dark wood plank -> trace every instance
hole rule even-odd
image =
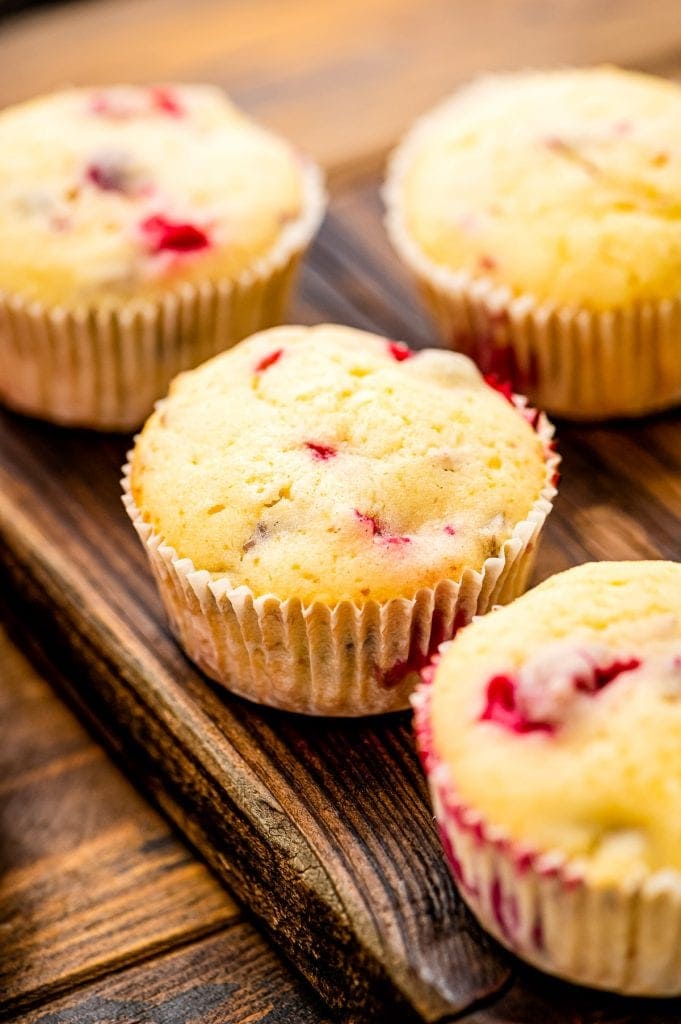
[[[465,1017],[466,1024],[527,1024],[532,1021],[544,1024],[663,1024],[675,1024],[681,1016],[679,1000],[660,1000],[624,998],[579,988],[550,979],[531,969],[522,966],[518,969],[514,982],[500,999]]]
[[[20,585],[28,613],[45,643],[66,641],[74,660],[66,663],[67,677],[77,680],[70,694],[97,722],[112,745],[125,748],[125,757],[140,778],[236,892],[251,906],[330,1002],[345,1011],[384,1014],[386,1006],[402,1007],[401,988],[418,1004],[426,1019],[437,1020],[453,1005],[459,1011],[507,980],[498,961],[483,954],[487,944],[461,909],[441,860],[406,722],[344,725],[310,722],[255,709],[213,691],[184,660],[167,635],[153,592],[138,606],[129,603],[127,616],[117,606],[129,601],[128,580],[96,579],[108,560],[108,551],[80,552],[80,567],[67,564],[58,550],[67,548],[68,531],[49,542],[14,516],[11,530],[0,501],[5,567]],[[107,530],[113,549],[127,545],[127,525],[122,522],[115,535]],[[83,573],[84,562],[93,557],[94,581]],[[357,762],[348,764],[347,749],[357,749]],[[110,609],[97,593],[106,585]],[[88,687],[77,685],[85,665]],[[403,778],[398,790],[393,779],[398,770]]]
[[[246,901],[327,1000],[350,1018],[385,1020],[391,1014],[434,1022],[471,1013],[513,988],[515,962],[484,937],[458,900],[441,857],[406,717],[351,723],[309,721],[250,706],[209,685],[186,661],[168,635],[142,551],[120,508],[117,472],[127,442],[52,429],[5,414],[0,435],[0,559],[35,624],[66,660],[71,697],[127,760],[138,777],[242,899]],[[566,478],[540,554],[538,577],[592,557],[681,556],[678,489],[677,413],[643,424],[562,430]],[[297,315],[307,320],[340,319],[423,343],[430,337],[429,327],[417,310],[381,234],[375,186],[339,197],[306,268]],[[618,1020],[608,999],[592,997],[603,1022]],[[677,1020],[681,1009],[677,1003],[666,1019]]]
[[[94,743],[0,628],[0,721],[4,722],[0,756],[0,1012],[45,999],[84,980],[97,977],[219,929],[241,916],[236,904],[109,762],[101,747]]]
[[[50,1002],[49,1006],[38,1008],[14,1018],[12,1024],[331,1024],[330,1020],[313,995],[303,988],[250,925],[241,923],[222,932],[155,959],[151,962],[102,979]]]

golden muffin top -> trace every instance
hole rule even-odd
[[[235,279],[264,258],[302,211],[305,168],[290,145],[247,119],[218,88],[202,85],[165,85],[149,87],[116,86],[99,89],[70,89],[6,109],[0,115],[0,290],[45,304],[60,304],[70,308],[119,304],[130,299],[156,296],[182,281]]]
[[[486,78],[455,95],[415,125],[395,155],[387,189],[395,205],[388,222],[397,241],[406,235],[422,255],[436,266],[484,277],[533,298],[603,311],[637,301],[670,298],[681,292],[681,87],[671,81],[610,67],[509,74]]]
[[[556,575],[512,603],[465,627],[446,648],[435,670],[430,696],[432,739],[435,755],[446,767],[459,799],[519,843],[541,853],[557,851],[569,857],[595,882],[627,881],[659,869],[681,869],[681,563],[640,561],[589,563]]]
[[[549,485],[545,445],[522,413],[488,385],[467,357],[434,349],[415,353],[398,343],[345,327],[326,325],[312,328],[289,326],[262,332],[177,379],[143,429],[131,459],[131,491],[142,517],[179,554],[201,568],[261,594],[331,603],[409,597],[443,579],[458,579],[465,568],[480,569],[530,511]]]

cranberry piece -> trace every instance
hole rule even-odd
[[[360,511],[355,508],[354,513],[358,520],[369,527],[372,537],[378,538],[384,543],[390,545],[405,545],[411,543],[411,537],[387,533],[384,526],[377,517]]]
[[[516,733],[524,733],[534,731],[553,731],[553,725],[543,722],[532,722],[526,719],[517,707],[516,694],[517,683],[512,677],[506,674],[498,674],[491,679],[487,687],[485,707],[480,717],[480,721],[490,721],[503,726]]]
[[[149,93],[153,110],[178,118],[185,115],[185,110],[173,90],[163,86],[150,87]]]
[[[160,214],[156,214],[145,219],[141,224],[141,228],[148,240],[151,253],[156,254],[164,251],[179,252],[194,252],[210,247],[210,239],[204,230],[188,222],[175,222]]]
[[[337,454],[337,450],[332,446],[321,444],[314,442],[305,442],[306,448],[312,452],[314,458],[324,461],[333,457]]]
[[[497,269],[498,265],[497,261],[492,256],[484,254],[479,257],[478,264],[481,270],[492,271]]]
[[[498,392],[506,398],[508,402],[515,407],[515,403],[513,399],[512,384],[507,380],[502,380],[495,374],[487,374],[484,378],[486,384]]]
[[[576,684],[576,688],[585,692],[597,692],[614,680],[620,675],[624,673],[640,667],[641,663],[640,659],[632,656],[631,658],[622,660],[616,660],[608,665],[594,668],[593,679],[586,684],[584,680],[578,680]]]
[[[378,520],[373,516],[355,509],[354,514],[358,520],[369,527],[372,536],[381,535]]]
[[[91,97],[89,108],[92,113],[106,117],[123,120],[135,117],[158,113],[177,118],[184,116],[186,112],[173,90],[163,86],[153,86],[144,92],[137,92],[133,90],[115,91],[104,91],[96,93]]]
[[[98,115],[116,118],[125,118],[130,116],[131,110],[121,102],[116,102],[112,96],[104,92],[93,94],[89,106],[91,112]]]
[[[254,370],[257,373],[261,373],[277,363],[284,353],[284,349],[278,349],[266,355],[255,365]]]
[[[414,354],[405,343],[394,341],[387,341],[387,347],[388,351],[392,358],[398,362],[404,361],[412,357]]]
[[[123,193],[127,192],[129,188],[129,170],[124,155],[112,154],[110,155],[103,155],[95,159],[86,167],[84,176],[87,181],[103,191],[113,191]]]

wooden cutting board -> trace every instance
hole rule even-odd
[[[644,1004],[581,991],[543,978],[518,964],[483,935],[459,900],[439,851],[422,774],[413,750],[408,714],[357,722],[311,720],[252,706],[213,686],[185,659],[169,635],[143,551],[120,505],[119,471],[129,439],[64,431],[4,413],[0,417],[0,563],[11,598],[26,627],[60,658],[69,696],[119,756],[133,779],[148,791],[324,997],[348,1019],[447,1021],[673,1021],[681,1019],[681,1002]],[[681,557],[681,415],[673,413],[637,424],[559,429],[565,479],[539,553],[537,579],[589,558]],[[384,241],[376,183],[359,181],[340,191],[305,267],[294,316],[303,321],[338,320],[422,345],[431,337],[410,287]]]
[[[61,661],[63,689],[118,756],[134,781],[149,792],[325,998],[348,1019],[425,1022],[663,1024],[681,1021],[681,1002],[647,1004],[579,991],[524,968],[484,937],[459,900],[440,855],[407,715],[355,723],[311,721],[250,706],[214,687],[192,668],[169,637],[143,551],[120,505],[118,475],[129,439],[70,433],[0,413],[0,583],[28,632]],[[645,0],[595,3],[591,0],[428,0],[228,0],[90,0],[42,10],[3,26],[0,103],[13,102],[58,84],[190,79],[220,81],[245,108],[283,132],[325,165],[335,194],[330,215],[306,265],[292,317],[308,323],[331,318],[421,345],[433,340],[410,285],[385,245],[376,186],[386,150],[414,115],[469,76],[488,69],[610,60],[667,75],[681,72],[678,0],[656,0],[654,15]],[[560,429],[565,478],[539,554],[537,579],[589,558],[681,557],[681,415],[671,414],[636,425]]]

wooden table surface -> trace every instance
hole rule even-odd
[[[212,80],[224,85],[240,104],[318,158],[328,172],[337,210],[353,216],[348,184],[356,191],[375,178],[391,145],[412,118],[457,83],[482,70],[608,60],[669,75],[681,74],[681,13],[677,0],[555,0],[330,0],[317,4],[300,0],[83,0],[63,7],[41,9],[0,24],[0,106],[66,83],[167,80]],[[327,1020],[326,1011],[269,948],[231,898],[131,786],[53,694],[3,629],[0,633],[0,720],[4,725],[0,763],[0,1019],[50,1024],[118,1022],[299,1022]],[[589,508],[594,548],[609,556],[649,552],[646,530],[624,512],[619,523],[604,522]],[[489,1010],[480,1007],[480,1022],[527,1021],[527,997],[517,1003],[513,988]],[[654,491],[661,506],[679,501],[642,458],[628,470],[632,480]],[[580,1002],[552,1009],[552,1020],[592,1020]],[[23,622],[22,641],[40,659],[40,641]],[[59,669],[43,663],[41,673],[59,685]],[[619,448],[610,444],[602,456],[617,464]],[[547,1013],[547,1002],[538,997],[536,1020]],[[361,306],[362,292],[357,284],[353,307]],[[368,236],[364,256],[375,244]]]
[[[203,1024],[321,1024],[329,1019],[317,999],[283,964],[226,891],[134,789],[51,690],[46,679],[58,684],[58,669],[44,661],[40,673],[9,637],[5,610],[0,608],[0,721],[3,725],[0,753],[0,1019],[30,1024],[175,1024],[199,1021]]]

